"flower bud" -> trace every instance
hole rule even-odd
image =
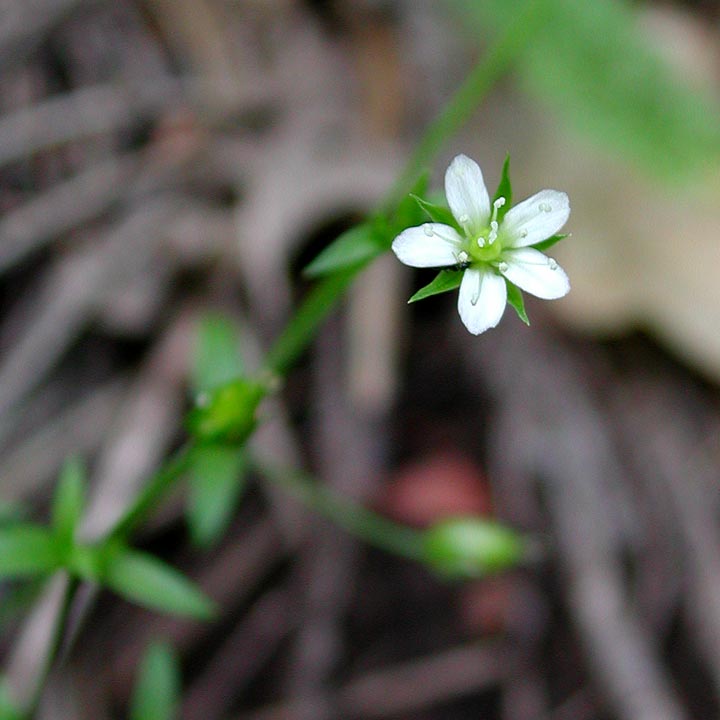
[[[268,392],[268,387],[264,384],[245,378],[240,378],[207,392],[201,393],[196,402],[196,407],[187,415],[187,426],[190,433],[202,442],[213,442],[241,444],[249,437],[257,423],[256,412],[259,405]]]
[[[423,549],[424,561],[440,574],[450,577],[478,577],[512,567],[522,560],[525,554],[526,542],[517,532],[496,522],[474,517],[461,517],[442,520],[425,531]]]

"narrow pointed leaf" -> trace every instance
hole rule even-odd
[[[58,544],[66,548],[72,545],[77,527],[83,511],[85,498],[86,476],[85,469],[78,457],[70,457],[63,465],[53,502],[52,521]]]
[[[200,322],[198,327],[195,348],[192,380],[195,391],[200,392],[206,392],[242,376],[244,372],[244,365],[240,350],[240,338],[237,328],[228,318],[215,314],[204,317]]]
[[[507,154],[503,165],[501,177],[498,187],[492,199],[493,202],[500,197],[505,198],[505,204],[498,209],[497,217],[497,221],[501,222],[507,212],[510,208],[512,203],[512,189],[510,177],[510,155]]]
[[[464,270],[441,270],[432,282],[416,292],[409,300],[408,303],[412,303],[426,298],[435,295],[453,290],[460,286]]]
[[[198,587],[177,570],[151,555],[122,547],[109,554],[102,578],[103,584],[127,599],[149,608],[177,615],[191,617],[198,619],[211,619],[215,613],[215,605]]]
[[[245,487],[245,473],[247,466],[247,458],[245,449],[231,446],[215,445],[197,447],[193,453],[189,475],[189,490],[187,514],[188,523],[193,540],[198,546],[207,547],[217,541],[228,526]]]
[[[532,247],[538,250],[543,251],[551,247],[560,241],[570,236],[567,233],[565,234],[558,234],[554,235],[547,239],[535,244]]]
[[[129,716],[131,720],[174,720],[177,716],[180,697],[180,672],[178,658],[171,645],[163,642],[155,642],[147,650],[140,664],[139,673],[133,692]]]
[[[515,285],[506,279],[505,279],[507,290],[507,301],[513,308],[516,312],[518,316],[528,327],[530,324],[524,305],[524,299],[521,290]]]
[[[310,278],[320,277],[370,261],[382,253],[385,249],[372,223],[366,222],[351,228],[342,234],[332,243],[320,252],[316,258],[303,270],[304,275]]]
[[[0,528],[0,578],[4,579],[29,576],[51,572],[59,568],[62,564],[62,555],[59,550],[55,534],[50,530],[40,526],[28,524],[17,524]]]

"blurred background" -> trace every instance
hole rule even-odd
[[[720,710],[720,112],[720,9],[714,1],[553,0],[550,18],[432,169],[438,189],[448,160],[460,151],[478,160],[492,188],[509,151],[517,200],[549,186],[569,193],[573,211],[557,257],[572,279],[571,295],[550,304],[528,299],[529,329],[509,312],[500,327],[476,339],[463,330],[452,293],[407,307],[406,298],[432,277],[385,256],[366,270],[266,413],[254,446],[279,464],[306,467],[331,487],[417,528],[447,515],[479,514],[504,520],[538,539],[533,566],[483,580],[451,585],[420,567],[360,545],[288,500],[251,483],[218,547],[199,550],[188,541],[180,496],[137,538],[140,544],[183,568],[223,607],[220,619],[205,625],[158,616],[110,596],[78,596],[73,648],[51,675],[38,718],[121,718],[139,661],[150,639],[164,636],[179,650],[183,675],[182,719],[659,720],[717,717]],[[390,186],[423,130],[523,4],[517,0],[0,0],[0,516],[44,517],[62,459],[75,452],[88,459],[93,491],[82,531],[89,540],[110,528],[141,484],[183,438],[182,415],[189,405],[189,374],[197,320],[210,310],[223,312],[242,328],[242,351],[252,368],[308,288],[300,270],[321,249],[371,210]],[[8,663],[16,639],[38,618],[49,591],[26,585],[0,588],[0,651]]]

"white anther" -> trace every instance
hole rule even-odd
[[[556,270],[558,267],[558,263],[552,258],[548,258],[548,266],[549,266],[551,270]]]
[[[485,247],[486,243],[486,239],[481,236],[479,238],[478,236],[477,243],[480,248],[481,248]]]
[[[540,203],[538,207],[541,212],[551,212],[552,210],[552,206],[548,203]]]
[[[465,214],[463,214],[458,218],[458,222],[462,225],[466,225],[470,220],[469,215]]]
[[[508,269],[508,265],[506,262],[502,261],[498,264],[498,270],[502,273],[506,272]]]
[[[520,233],[520,237],[522,238],[526,238],[528,235],[528,231],[527,229],[523,229]]]
[[[424,224],[423,227],[424,234],[429,237],[433,237],[434,233],[432,226],[429,224]]]
[[[469,260],[469,256],[467,252],[463,250],[458,253],[457,257],[458,263],[462,264],[468,262]]]
[[[500,195],[493,203],[494,209],[498,209],[502,207],[506,204],[506,198],[501,196]]]

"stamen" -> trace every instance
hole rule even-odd
[[[558,263],[552,258],[548,258],[548,266],[549,266],[551,270],[556,270],[558,267]]]
[[[505,204],[506,200],[504,197],[498,197],[493,203],[493,208],[491,216],[491,220],[492,222],[496,221],[498,210],[501,207]]]
[[[469,261],[469,256],[467,252],[463,250],[458,253],[457,258],[459,264],[463,264]]]
[[[490,224],[491,228],[488,239],[488,245],[492,244],[497,238],[498,234],[498,225],[497,221],[493,220]]]
[[[552,206],[548,203],[540,203],[538,207],[541,212],[548,212],[548,213],[552,211]]]
[[[506,272],[508,269],[508,265],[506,262],[502,261],[498,264],[498,270],[502,273]]]
[[[432,226],[427,223],[423,225],[423,231],[426,236],[431,237],[435,234],[434,233]]]
[[[520,233],[520,237],[522,238],[526,238],[528,235],[528,231],[527,229],[523,229]]]
[[[479,238],[478,236],[477,243],[480,248],[481,248],[485,247],[486,243],[486,239],[481,236]]]
[[[470,219],[468,214],[463,214],[458,218],[458,222],[463,226],[469,223]]]

